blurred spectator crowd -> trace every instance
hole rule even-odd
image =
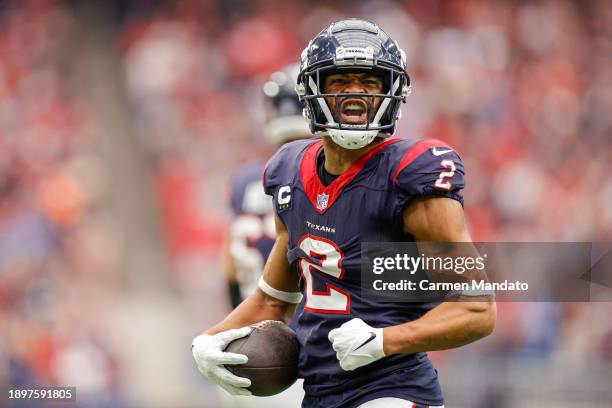
[[[113,340],[109,338],[108,321],[101,320],[115,296],[118,260],[113,246],[117,241],[113,228],[100,205],[104,192],[104,175],[101,165],[93,154],[89,135],[95,121],[78,92],[72,30],[72,17],[61,3],[49,1],[3,2],[0,11],[0,388],[78,384],[81,400],[111,405],[115,394],[118,365]]]
[[[406,52],[414,90],[404,108],[397,135],[405,138],[430,137],[445,140],[457,149],[467,166],[466,207],[474,238],[484,241],[570,241],[611,239],[612,235],[612,180],[606,177],[610,157],[612,86],[612,13],[607,1],[436,1],[425,2],[365,1],[274,2],[262,0],[249,2],[182,2],[151,10],[137,1],[128,14],[123,40],[126,78],[144,143],[163,164],[178,156],[192,168],[187,171],[205,195],[204,211],[210,219],[207,228],[223,228],[225,210],[224,193],[227,175],[238,163],[266,151],[261,138],[260,90],[251,83],[261,84],[266,75],[296,59],[310,38],[333,20],[350,16],[372,19],[397,40]]]
[[[270,155],[273,147],[265,145],[260,131],[263,119],[261,84],[270,73],[297,59],[308,40],[331,21],[350,16],[371,19],[388,32],[406,50],[413,87],[397,131],[398,137],[434,137],[455,146],[466,166],[465,208],[474,241],[612,241],[612,181],[609,168],[612,155],[612,10],[607,0],[489,1],[289,1],[253,0],[156,2],[128,1],[116,44],[131,105],[130,119],[151,162],[177,279],[190,281],[222,275],[221,243],[229,218],[227,204],[229,174],[243,161]],[[120,234],[105,206],[105,170],[96,157],[90,136],[96,120],[78,90],[70,9],[60,1],[14,2],[0,11],[0,360],[0,384],[56,384],[82,382],[94,393],[115,394],[121,365],[104,321],[97,319],[119,289]],[[477,351],[499,355],[562,358],[574,361],[612,361],[612,325],[609,304],[512,304],[500,305],[499,329]]]

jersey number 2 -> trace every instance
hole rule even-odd
[[[451,182],[448,180],[454,176],[456,169],[455,163],[451,160],[442,160],[440,164],[443,168],[447,169],[449,171],[442,171],[436,181],[434,185],[437,188],[449,191],[452,186]]]
[[[306,299],[304,308],[309,311],[332,314],[350,314],[350,295],[345,291],[337,287],[330,283],[326,283],[325,290],[319,291],[314,289],[314,277],[319,274],[323,274],[338,280],[343,280],[345,272],[341,265],[344,255],[334,242],[323,238],[310,235],[306,235],[299,241],[299,247],[308,255],[317,261],[314,262],[306,257],[299,260],[299,268],[305,282],[305,287]]]

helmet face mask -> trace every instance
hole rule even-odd
[[[311,41],[302,54],[301,68],[296,89],[305,105],[305,116],[309,121],[311,131],[327,133],[340,146],[350,149],[356,149],[367,145],[377,136],[387,137],[394,133],[396,121],[400,114],[400,103],[404,102],[409,92],[409,78],[405,71],[405,55],[395,42],[374,24],[363,20],[350,19],[337,22],[332,24]],[[324,79],[330,75],[353,72],[370,73],[381,78],[385,85],[382,93],[324,93]],[[367,105],[366,124],[355,124],[343,123],[339,109],[341,102],[347,98],[360,99]]]

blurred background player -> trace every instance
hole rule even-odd
[[[231,305],[234,309],[256,286],[266,260],[274,242],[275,235],[273,210],[270,198],[265,195],[262,186],[262,175],[265,163],[263,160],[254,160],[238,168],[234,173],[231,180],[230,200],[232,212],[234,217],[231,223],[227,251],[226,267]],[[299,67],[296,63],[284,67],[281,71],[273,73],[263,87],[266,117],[266,121],[263,133],[265,140],[275,149],[287,142],[298,139],[310,137],[308,124],[302,115],[303,106],[295,91],[295,86]]]
[[[236,307],[256,288],[265,262],[273,246],[275,237],[274,214],[271,199],[264,192],[262,184],[262,174],[266,163],[262,160],[253,160],[236,169],[231,179],[230,202],[233,215],[226,250],[226,267],[229,295],[232,308]],[[309,125],[302,115],[303,105],[299,100],[295,88],[299,67],[298,63],[285,66],[281,71],[273,73],[263,87],[266,120],[263,132],[265,140],[275,149],[290,141],[310,137]],[[289,389],[278,395],[264,399],[257,397],[233,397],[222,391],[222,399],[225,407],[251,407],[264,402],[266,407],[297,407],[303,398],[302,381],[300,380]]]

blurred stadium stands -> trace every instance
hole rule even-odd
[[[260,134],[263,112],[259,93],[262,81],[271,72],[296,59],[307,41],[329,22],[347,16],[368,18],[380,24],[406,51],[414,90],[403,110],[397,136],[440,138],[458,149],[467,168],[466,211],[475,241],[612,241],[612,8],[607,0],[575,1],[303,1],[109,1],[108,38],[89,51],[103,59],[115,55],[118,70],[110,76],[126,94],[125,109],[106,116],[87,90],[87,67],[81,67],[84,13],[92,12],[72,1],[0,1],[0,387],[34,385],[76,385],[84,406],[217,406],[215,393],[199,376],[187,349],[191,336],[226,313],[221,250],[228,219],[227,182],[232,169],[244,160],[271,155]],[[612,405],[612,306],[608,303],[500,303],[498,327],[490,338],[460,350],[434,354],[450,407],[605,407]],[[103,125],[110,120],[130,123],[111,136],[137,147],[144,163],[132,162],[148,180],[160,217],[162,254],[151,255],[165,276],[149,275],[149,267],[137,272],[141,280],[126,279],[126,258],[141,238],[130,231],[145,223],[140,236],[148,235],[150,218],[122,215],[111,199],[126,188],[116,170],[117,158],[100,147],[109,136]],[[181,333],[148,347],[150,354],[137,359],[140,323],[147,334],[175,330]],[[174,369],[133,378],[158,354],[181,362]],[[135,210],[151,208],[148,195],[132,197]],[[155,279],[162,283],[142,296],[137,283]],[[147,321],[131,320],[156,312]]]

